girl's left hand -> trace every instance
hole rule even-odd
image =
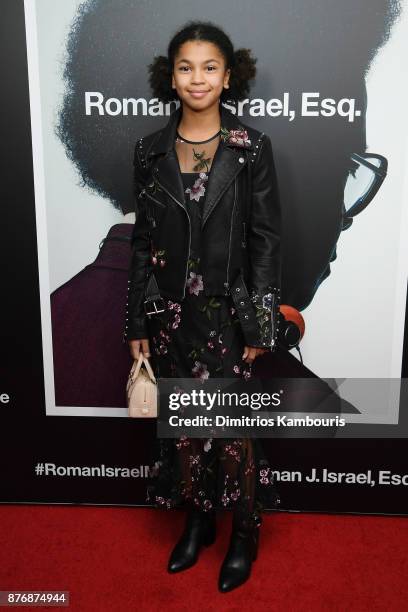
[[[244,352],[242,356],[242,359],[247,363],[252,363],[258,356],[263,354],[269,350],[265,348],[246,346],[244,348]]]

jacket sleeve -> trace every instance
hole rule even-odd
[[[135,339],[147,338],[148,336],[144,307],[145,291],[146,284],[149,274],[151,260],[150,243],[150,228],[146,200],[143,196],[143,190],[146,184],[138,151],[139,144],[135,146],[134,161],[134,189],[136,218],[131,239],[131,257],[128,278],[127,301],[126,308],[125,327],[123,337],[123,342]]]
[[[268,135],[263,134],[258,155],[254,165],[252,176],[252,196],[248,232],[248,248],[250,267],[250,285],[249,292],[251,301],[255,309],[258,326],[259,343],[251,345],[259,347],[268,348],[273,352],[276,348],[277,337],[279,326],[279,314],[281,274],[281,212],[278,186],[271,141]]]

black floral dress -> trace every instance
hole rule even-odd
[[[205,296],[200,264],[200,220],[209,172],[182,172],[186,199],[191,222],[191,247],[188,265],[188,277],[185,297],[180,303],[166,299],[166,312],[150,317],[148,324],[152,367],[158,377],[197,377],[204,380],[210,377],[251,377],[251,365],[242,360],[245,343],[239,320],[234,307],[231,296]],[[212,509],[232,509],[239,521],[244,524],[259,526],[262,521],[260,513],[266,509],[274,509],[280,502],[279,494],[275,486],[272,470],[262,451],[261,441],[254,438],[246,439],[190,438],[184,436],[177,439],[157,439],[147,490],[147,501],[155,506],[169,508],[191,505],[206,511]]]

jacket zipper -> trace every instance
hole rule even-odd
[[[236,205],[236,177],[234,180],[234,200],[231,218],[231,223],[229,241],[229,246],[226,277],[226,281],[224,284],[226,291],[226,295],[228,294],[229,284],[229,272],[230,262],[231,250],[232,234],[234,223],[234,213]]]
[[[214,201],[212,206],[207,215],[203,220],[203,226],[207,221],[209,217],[215,208],[216,205],[223,196],[224,194],[227,190],[229,186],[228,184],[222,191],[218,193],[216,198]],[[250,164],[249,160],[247,160],[246,164]],[[243,171],[242,170],[245,166],[242,167],[239,172]],[[237,179],[237,175],[236,174],[235,179],[236,180]]]
[[[157,227],[156,226],[156,223],[152,207],[151,205],[146,204],[146,215],[147,219],[153,228]],[[143,200],[144,199],[151,196],[148,196],[146,189],[143,189],[138,196],[139,198],[143,196]],[[155,201],[154,198],[150,198]]]
[[[146,197],[150,199],[154,202],[159,206],[163,208],[165,208],[165,204],[164,204],[155,198],[149,193],[146,191],[145,193]]]
[[[148,207],[148,209],[147,218],[153,228],[157,227],[156,226],[156,223],[154,215],[152,210],[151,207]]]
[[[183,294],[182,299],[184,299],[185,295],[187,279],[188,275],[188,264],[190,252],[191,244],[191,225],[190,218],[187,211],[183,205],[183,204],[178,201],[159,181],[156,175],[156,180],[158,184],[178,205],[182,207],[187,216],[189,227],[189,237],[188,252],[186,260],[186,265],[185,280],[183,290]]]

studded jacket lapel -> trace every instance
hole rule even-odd
[[[187,210],[185,201],[184,188],[177,155],[174,149],[169,151],[162,157],[158,160],[153,174],[174,199]]]
[[[228,140],[221,139],[212,163],[206,190],[206,195],[204,203],[202,222],[203,226],[229,186],[238,174],[249,162],[247,151],[253,148],[250,141],[246,144],[245,148]],[[242,129],[237,118],[228,110],[222,105],[220,105],[221,129],[228,132]]]
[[[248,162],[245,153],[234,148],[229,147],[222,141],[220,141],[212,162],[208,180],[203,208],[202,225],[203,227],[211,213],[221,199],[224,193],[236,176]]]
[[[171,114],[167,123],[152,144],[146,155],[153,163],[153,176],[179,204],[186,208],[183,183],[174,143],[176,135],[177,126],[181,117],[181,107],[179,107]],[[157,162],[150,159],[158,156]]]

